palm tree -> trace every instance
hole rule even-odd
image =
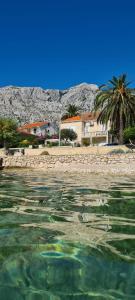
[[[130,124],[131,126],[135,121],[135,92],[134,90],[129,88],[128,85],[129,87],[130,82],[127,81],[127,76],[124,74],[117,78],[114,76],[111,81],[110,79],[107,85],[103,85],[99,90],[99,92],[95,100],[94,106],[94,110],[95,112],[100,111],[97,121],[103,124],[107,124],[110,119],[111,125],[113,130],[117,130],[118,134],[119,144],[123,144],[123,131],[126,126]]]
[[[67,107],[67,111],[65,115],[63,115],[62,120],[66,119],[67,118],[77,116],[79,112],[79,108],[75,105],[73,104],[69,104],[68,109]]]

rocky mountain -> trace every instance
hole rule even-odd
[[[67,108],[69,104],[74,104],[79,107],[81,111],[90,111],[93,107],[93,103],[99,86],[92,84],[82,83],[82,84],[72,87],[66,90],[57,90],[45,89],[33,87],[21,87],[9,86],[0,88],[0,117],[11,117],[17,120],[21,123],[31,122],[36,121],[48,119],[52,119],[57,120],[65,113]]]

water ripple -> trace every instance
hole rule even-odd
[[[135,182],[133,177],[116,177],[96,175],[58,174],[44,174],[44,172],[28,171],[30,170],[20,171],[13,170],[0,173],[0,286],[0,300],[20,299],[27,300],[43,300],[41,299],[57,300],[118,299],[130,300],[135,299],[135,287],[134,283],[135,275]]]

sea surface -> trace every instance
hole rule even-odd
[[[135,177],[111,176],[103,175],[57,173],[47,174],[43,171],[19,170],[0,171],[0,300],[116,300],[135,300]]]

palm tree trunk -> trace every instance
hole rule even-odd
[[[6,141],[4,139],[3,144],[4,149],[6,149]]]
[[[120,112],[120,123],[119,136],[119,144],[122,145],[123,143],[123,131],[124,127],[123,120],[123,115],[121,109]]]

